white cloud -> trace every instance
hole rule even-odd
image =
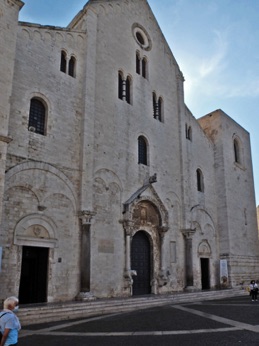
[[[223,35],[218,31],[214,31],[216,39],[214,40],[216,48],[214,53],[209,57],[203,60],[199,68],[199,73],[201,78],[203,78],[216,72],[221,72],[226,66],[226,56],[228,45],[227,41],[223,39]]]
[[[210,45],[207,47],[207,51],[204,51],[205,58],[200,58],[197,56],[186,56],[181,57],[181,68],[184,74],[185,80],[185,95],[187,99],[201,98],[205,96],[212,96],[219,97],[223,99],[232,98],[253,98],[259,96],[259,74],[252,71],[243,65],[235,65],[235,69],[230,63],[230,60],[235,61],[235,56],[238,52],[233,52],[233,47],[231,48],[227,39],[228,30],[224,31],[225,32],[214,31],[214,39],[212,43],[213,50]]]
[[[258,79],[245,81],[238,85],[232,84],[225,87],[224,94],[226,98],[249,97],[248,98],[254,97],[258,97],[259,95],[259,77]]]

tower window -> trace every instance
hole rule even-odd
[[[185,127],[186,131],[186,139],[190,140],[191,142],[192,138],[192,130],[191,126],[188,126],[187,123]]]
[[[61,56],[60,67],[60,71],[66,73],[66,62],[67,64],[66,57],[66,53],[63,51],[61,51]]]
[[[76,61],[75,57],[72,56],[69,61],[69,69],[68,73],[70,76],[75,77],[75,73]]]
[[[238,142],[237,139],[234,139],[234,144],[233,142],[234,148],[234,158],[236,163],[241,163],[240,160],[241,162],[240,157],[240,147]]]
[[[200,169],[197,169],[196,173],[197,177],[197,190],[200,192],[204,192],[204,180],[202,172]]]

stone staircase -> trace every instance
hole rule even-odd
[[[193,292],[188,293],[186,292],[176,293],[168,295],[154,295],[125,298],[97,299],[95,300],[81,302],[77,301],[58,303],[52,303],[36,304],[20,306],[18,314],[22,326],[44,323],[49,322],[53,322],[83,318],[87,318],[91,316],[98,316],[107,314],[125,312],[170,304],[175,304],[189,302],[196,302],[204,300],[215,300],[229,297],[244,296],[249,294],[245,290],[240,288],[238,289],[212,290],[211,291]]]

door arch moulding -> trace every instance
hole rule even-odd
[[[58,246],[57,231],[57,227],[53,221],[49,218],[43,215],[34,214],[30,214],[21,219],[17,224],[15,228],[14,235],[14,244],[22,246],[33,246],[40,247],[57,248]]]

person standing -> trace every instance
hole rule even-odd
[[[252,301],[257,301],[258,290],[258,286],[256,282],[254,281],[256,280],[252,280],[250,284],[250,294],[252,297]]]
[[[18,298],[14,297],[8,297],[4,302],[3,310],[1,311],[0,316],[0,331],[2,335],[1,337],[0,346],[14,346],[18,344],[18,333],[21,328],[21,326],[18,318],[15,314],[16,311],[18,311],[18,306],[19,302]]]

